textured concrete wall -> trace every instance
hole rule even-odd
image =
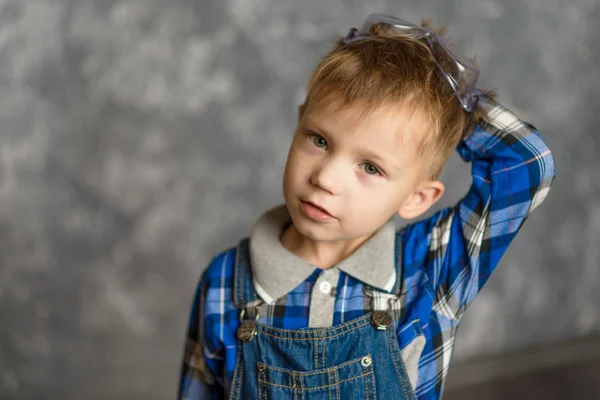
[[[5,399],[142,399],[165,399],[174,395],[188,310],[197,278],[213,254],[233,244],[263,210],[282,201],[280,183],[286,152],[294,128],[296,108],[310,71],[336,34],[342,34],[374,10],[418,20],[423,15],[450,26],[450,33],[463,47],[479,55],[483,85],[497,87],[503,102],[540,128],[555,153],[559,178],[545,205],[535,213],[466,317],[458,339],[457,358],[580,336],[600,329],[600,185],[597,155],[600,95],[598,28],[600,9],[596,0],[454,1],[265,0],[0,0],[0,398]],[[441,205],[451,205],[469,186],[468,167],[454,157],[443,177],[450,190]]]

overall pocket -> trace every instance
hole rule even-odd
[[[339,365],[328,368],[309,371],[297,371],[271,366],[261,363],[257,363],[258,385],[258,400],[284,399],[305,400],[335,400],[355,399],[376,400],[375,383],[373,368],[374,360],[369,353],[362,357],[354,359]]]

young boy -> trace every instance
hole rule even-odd
[[[535,128],[493,101],[492,97],[474,89],[479,71],[431,29],[377,14],[369,16],[361,30],[352,29],[318,65],[310,80],[304,104],[299,107],[298,123],[285,167],[283,185],[285,204],[267,212],[258,219],[249,238],[215,257],[201,277],[192,308],[180,387],[180,399],[439,399],[442,394],[460,318],[489,277],[530,212],[544,200],[555,176],[552,155]],[[431,218],[396,229],[391,218],[396,213],[404,220],[417,218],[439,200],[445,187],[437,178],[455,147],[463,159],[472,163],[473,182],[468,194],[454,207],[439,211]]]

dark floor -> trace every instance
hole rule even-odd
[[[554,368],[530,373],[516,377],[502,379],[490,383],[471,386],[457,389],[447,390],[443,398],[445,400],[465,400],[474,399],[489,400],[512,399],[577,400],[581,399],[600,400],[600,358],[595,360],[573,365]]]

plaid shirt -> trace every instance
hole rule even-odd
[[[530,212],[544,200],[555,177],[554,161],[550,151],[534,127],[518,119],[513,113],[494,102],[487,101],[479,104],[487,109],[488,117],[479,121],[467,139],[460,142],[457,150],[463,159],[472,163],[472,186],[464,198],[454,207],[441,210],[428,219],[409,225],[401,231],[403,264],[402,277],[406,293],[404,308],[413,315],[397,328],[399,341],[416,315],[426,342],[418,363],[418,376],[415,393],[419,399],[440,399],[454,347],[454,340],[460,318],[486,282]],[[239,312],[233,305],[232,289],[235,249],[230,249],[215,257],[203,274],[193,302],[179,390],[181,399],[221,399],[228,393],[236,359],[237,345],[235,331],[239,323]],[[284,329],[295,329],[307,327],[312,286],[319,274],[319,269],[262,315],[260,322]],[[355,288],[363,283],[342,271],[339,278],[333,326],[368,313]]]

